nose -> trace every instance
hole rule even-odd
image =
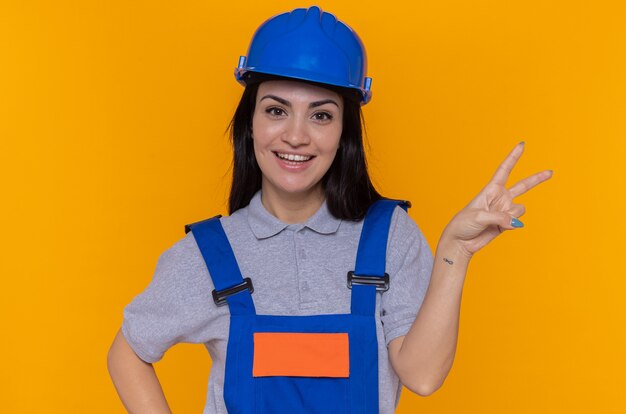
[[[307,130],[307,126],[305,121],[301,119],[292,119],[288,124],[285,132],[283,135],[283,141],[293,147],[298,147],[303,145],[307,145],[310,141],[310,138]]]

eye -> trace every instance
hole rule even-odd
[[[313,116],[315,120],[322,121],[329,121],[333,119],[333,115],[328,112],[318,112],[313,115]]]
[[[273,117],[279,117],[285,115],[285,111],[281,108],[279,107],[269,107],[265,109],[265,111],[266,113]]]

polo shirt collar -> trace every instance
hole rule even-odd
[[[290,225],[284,223],[266,210],[261,201],[261,189],[253,197],[250,202],[248,208],[248,221],[252,231],[258,239],[262,239],[271,237],[279,233]],[[291,225],[303,227],[305,226],[318,233],[325,234],[331,234],[337,231],[342,220],[334,217],[329,211],[325,200],[318,211],[304,223],[300,225]]]

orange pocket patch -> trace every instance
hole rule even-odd
[[[259,332],[254,334],[254,350],[253,377],[274,376],[323,377],[349,377],[349,342],[347,333],[295,333],[273,332]]]

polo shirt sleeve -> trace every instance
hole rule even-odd
[[[390,277],[390,285],[389,290],[383,293],[381,299],[381,318],[386,344],[396,338],[407,334],[418,313],[427,291],[429,284],[433,266],[433,254],[429,245],[419,227],[407,213],[401,207],[396,207],[391,222],[387,250],[387,271]]]
[[[202,343],[212,340],[212,326],[220,312],[211,299],[212,284],[206,267],[191,232],[187,236],[162,253],[159,257],[153,277],[146,289],[134,298],[124,309],[124,319],[122,325],[122,333],[131,347],[142,360],[151,363],[160,360],[167,349],[179,342]]]

